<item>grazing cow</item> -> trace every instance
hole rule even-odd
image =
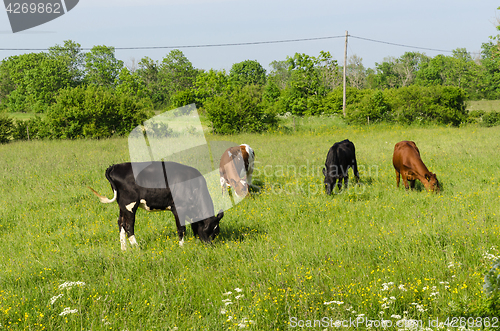
[[[203,242],[211,242],[219,232],[219,222],[223,216],[222,210],[215,217],[213,203],[204,178],[199,171],[194,168],[173,162],[146,162],[142,163],[123,163],[110,166],[106,171],[105,175],[109,182],[114,193],[114,197],[109,199],[90,188],[99,198],[102,203],[110,203],[116,200],[119,206],[119,214],[118,223],[120,234],[121,249],[126,250],[126,234],[132,246],[137,245],[134,233],[134,226],[136,213],[139,207],[149,211],[170,210],[175,217],[180,246],[183,246],[185,231],[185,220],[189,220],[193,231]],[[134,171],[138,169],[143,169],[134,177]]]
[[[395,145],[393,157],[393,163],[396,173],[397,188],[399,186],[401,175],[406,189],[409,189],[408,180],[412,189],[415,189],[415,180],[418,179],[422,182],[427,191],[440,191],[439,183],[435,174],[430,172],[421,159],[419,150],[413,141],[401,141]]]
[[[238,197],[244,197],[248,192],[248,187],[252,186],[252,176],[254,168],[255,153],[251,147],[245,143],[241,145],[228,148],[221,157],[219,169],[222,192],[224,194],[224,186],[232,187]]]
[[[352,168],[355,176],[359,181],[359,175],[355,153],[355,145],[347,139],[340,142],[335,143],[329,150],[323,170],[323,173],[325,177],[324,181],[326,193],[330,195],[338,179],[338,188],[341,189],[342,185],[342,178],[344,181],[344,187],[347,188],[348,184],[348,169]]]

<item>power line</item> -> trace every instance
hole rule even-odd
[[[232,43],[210,44],[188,45],[160,46],[148,46],[140,47],[142,46],[128,47],[114,47],[115,50],[140,50],[163,49],[199,48],[221,47],[242,46],[254,45],[271,44],[285,43],[300,42],[322,40],[341,38],[345,37],[341,35],[339,36],[331,36],[310,38],[264,41],[248,42]],[[450,53],[453,51],[430,48],[414,46],[377,40],[373,39],[350,35],[347,36],[357,39],[378,43],[402,47],[416,49],[444,52]],[[0,48],[0,51],[45,51],[50,50],[47,48]],[[91,48],[80,48],[85,51],[93,49]]]
[[[159,49],[194,48],[223,47],[252,45],[285,43],[296,42],[322,40],[340,38],[345,36],[328,36],[326,37],[307,38],[299,39],[280,40],[270,41],[247,42],[237,43],[208,44],[194,45],[187,45],[165,46],[156,46],[134,47],[114,47],[115,50],[136,50]],[[0,48],[0,51],[45,51],[50,49],[44,48]],[[91,50],[91,48],[81,48],[81,50]]]
[[[413,46],[401,44],[382,41],[366,38],[349,35],[349,37],[355,38],[357,39],[369,41],[379,43],[386,44],[390,45],[403,47],[417,49],[428,50],[435,51],[452,53],[452,51],[429,48]]]

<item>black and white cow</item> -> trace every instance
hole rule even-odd
[[[134,227],[136,212],[139,207],[149,211],[169,210],[174,214],[180,245],[183,246],[185,231],[185,220],[189,221],[195,236],[197,235],[203,242],[211,242],[219,232],[219,222],[223,216],[223,210],[214,216],[214,206],[204,178],[197,169],[174,162],[146,162],[144,163],[123,163],[110,166],[106,171],[105,175],[109,182],[114,193],[114,197],[109,199],[90,188],[99,198],[102,203],[110,203],[116,200],[119,206],[119,214],[118,223],[120,234],[121,249],[126,250],[126,236],[128,236],[131,245],[137,245],[134,233]]]
[[[347,139],[336,143],[329,149],[323,171],[325,177],[324,182],[327,195],[330,195],[338,179],[338,188],[341,189],[342,185],[342,178],[344,181],[344,185],[347,189],[348,181],[348,169],[352,168],[355,176],[359,181],[359,175],[355,153],[355,147],[353,143]]]

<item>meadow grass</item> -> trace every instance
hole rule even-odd
[[[295,133],[288,122],[274,133],[208,137],[212,140],[225,140],[250,144],[256,152],[255,182],[263,189],[226,212],[221,224],[221,233],[211,246],[194,239],[190,228],[184,248],[179,247],[173,214],[138,212],[135,230],[140,249],[120,250],[116,204],[101,204],[86,186],[110,197],[113,193],[103,173],[109,165],[129,160],[126,138],[98,140],[14,142],[0,147],[0,330],[233,330],[243,328],[255,330],[286,330],[308,320],[342,321],[357,318],[393,321],[422,321],[425,327],[430,319],[453,317],[476,318],[477,308],[485,296],[482,290],[484,273],[492,266],[485,252],[498,256],[499,236],[500,175],[499,170],[500,127],[408,127],[381,125],[366,127],[349,127],[336,118],[306,118],[296,122]],[[402,140],[415,140],[426,166],[436,174],[444,190],[438,194],[427,193],[419,182],[415,191],[396,188],[392,157],[394,144]],[[353,185],[346,191],[325,196],[321,171],[330,145],[347,138],[354,142],[362,182]],[[330,324],[306,329],[335,328]]]
[[[496,111],[500,111],[500,100],[478,100],[476,101],[468,101],[467,104],[467,108],[469,111],[476,110],[482,110],[487,112]]]

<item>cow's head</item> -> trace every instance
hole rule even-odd
[[[325,167],[323,168],[324,182],[326,194],[330,195],[333,189],[334,181],[340,178],[340,177],[337,170],[337,166],[333,165],[334,166]]]
[[[234,179],[229,179],[230,184],[233,189],[238,197],[244,197],[247,195],[248,191],[248,185],[246,181],[246,176],[244,180],[243,178],[238,181]]]
[[[203,242],[210,243],[219,234],[220,230],[219,223],[223,216],[224,215],[223,210],[220,210],[218,215],[210,217],[204,220],[200,226],[198,233],[199,237]]]
[[[423,184],[427,191],[435,192],[439,192],[440,190],[440,186],[435,173],[430,172],[424,176],[426,180]]]

